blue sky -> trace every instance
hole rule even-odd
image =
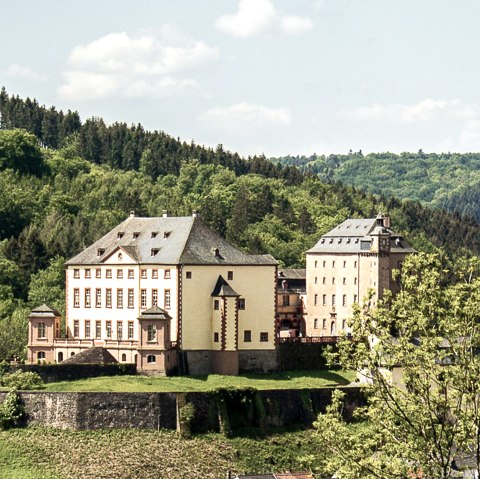
[[[262,153],[269,155],[346,153],[348,149],[370,151],[480,151],[480,2],[463,0],[147,0],[59,1],[18,0],[2,4],[2,27],[0,31],[0,82],[10,93],[37,98],[42,103],[78,110],[83,119],[99,115],[109,122],[142,123],[147,129],[159,129],[185,140],[213,146],[220,144],[243,155]]]

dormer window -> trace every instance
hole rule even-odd
[[[157,234],[159,233],[157,232],[151,232],[151,238],[156,238]]]
[[[151,251],[151,256],[156,256],[158,253],[160,249],[158,248],[152,248]]]
[[[123,238],[124,234],[124,232],[118,232],[117,235],[117,239],[119,239]]]
[[[105,248],[98,248],[97,251],[97,257],[101,257],[105,252]]]
[[[325,239],[323,237],[321,240],[321,244],[324,244],[325,243]]]
[[[346,243],[349,244],[351,240],[349,239],[351,238],[347,238]]]
[[[221,260],[222,256],[220,253],[220,250],[217,248],[212,248],[212,253],[214,257],[215,255],[215,258],[220,258]]]
[[[169,232],[164,232],[164,239],[168,239],[171,233],[171,231],[167,231]]]
[[[138,238],[140,236],[140,232],[134,232],[133,234],[133,238],[134,240]]]
[[[329,243],[332,244],[333,242],[333,238],[330,238],[330,239]]]

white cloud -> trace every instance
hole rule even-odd
[[[276,127],[285,127],[290,125],[292,119],[289,109],[284,107],[276,108],[272,108],[261,105],[250,104],[245,102],[241,102],[227,107],[221,107],[209,109],[198,118],[201,122],[215,128],[227,130],[236,130],[239,134],[243,134],[263,128]]]
[[[281,16],[276,10],[271,0],[240,0],[238,7],[238,11],[234,14],[223,15],[217,19],[216,26],[222,32],[237,38],[247,38],[276,29],[286,34],[298,34],[309,30],[313,27],[313,23],[308,17],[292,16]]]
[[[190,91],[202,91],[196,81],[183,75],[214,63],[219,57],[218,49],[207,45],[203,42],[185,37],[179,32],[167,26],[158,34],[145,34],[136,36],[125,32],[108,34],[87,44],[74,47],[68,58],[68,68],[64,73],[65,82],[58,90],[60,98],[76,101],[91,100],[117,96],[132,97],[162,97]]]
[[[48,81],[48,76],[39,73],[35,71],[28,67],[23,66],[16,63],[9,65],[6,71],[7,76],[14,78],[24,79],[36,81],[44,82]]]

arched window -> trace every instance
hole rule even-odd
[[[330,335],[332,336],[336,336],[336,326],[335,321],[333,321],[331,322],[331,326]]]
[[[126,355],[127,354],[123,353],[121,359],[123,362],[126,362],[127,358],[126,360]]]
[[[148,355],[147,358],[147,363],[155,363],[156,361],[156,356],[154,355]]]
[[[46,357],[46,353],[42,351],[39,351],[37,354],[37,361],[41,362],[45,361]]]
[[[38,334],[38,338],[45,338],[46,336],[46,326],[44,322],[40,322],[39,321],[37,330]]]
[[[58,361],[59,363],[63,361],[64,357],[63,352],[59,352],[58,355]]]

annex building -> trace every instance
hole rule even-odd
[[[348,334],[349,330],[347,322],[352,316],[352,307],[355,303],[362,304],[369,291],[373,289],[372,306],[383,296],[383,292],[388,289],[394,293],[398,291],[399,285],[392,279],[392,269],[399,269],[404,258],[415,251],[401,235],[397,234],[391,229],[389,216],[379,215],[375,218],[365,219],[348,219],[321,237],[317,244],[306,253],[306,283],[307,287],[306,314],[306,335],[312,337],[336,337],[344,332]]]
[[[239,370],[267,371],[275,368],[275,319],[277,263],[271,255],[247,255],[205,226],[196,214],[189,217],[172,217],[167,214],[156,218],[137,217],[133,214],[96,242],[66,263],[66,338],[60,337],[60,314],[44,305],[30,314],[28,359],[31,364],[39,361],[60,362],[93,347],[103,347],[120,363],[136,363],[139,371],[166,372],[175,368],[186,374],[238,374]]]

